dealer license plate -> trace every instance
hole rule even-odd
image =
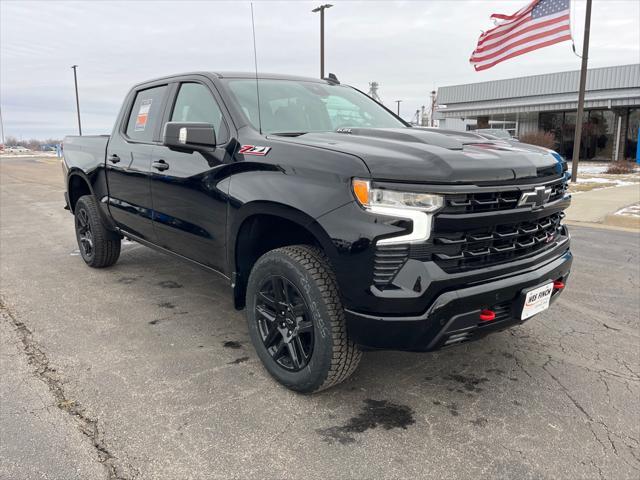
[[[521,320],[524,320],[549,308],[551,298],[553,290],[553,282],[529,291],[526,294],[524,305],[521,316]]]

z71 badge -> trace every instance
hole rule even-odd
[[[238,153],[240,154],[249,155],[266,156],[271,149],[271,147],[262,146],[248,145],[242,145]]]

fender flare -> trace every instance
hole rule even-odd
[[[236,259],[235,259],[238,234],[241,228],[248,219],[257,215],[269,215],[282,218],[296,224],[305,229],[315,238],[327,256],[330,260],[337,255],[337,251],[331,239],[325,230],[314,218],[302,211],[293,207],[278,202],[255,200],[244,205],[230,216],[229,228],[227,233],[228,259],[229,272],[235,272],[236,266]]]
[[[74,177],[80,177],[90,191],[91,195],[95,197],[95,192],[92,185],[90,180],[86,173],[82,169],[75,167],[70,169],[67,175],[66,184],[66,189],[69,196],[70,208],[73,214],[73,208],[71,204],[71,184]],[[96,201],[100,201],[96,197]]]
[[[70,169],[67,175],[66,184],[66,190],[68,198],[69,209],[73,214],[73,209],[71,199],[71,183],[73,178],[77,177],[81,178],[88,188],[91,194],[94,198],[98,206],[98,211],[104,225],[111,231],[116,232],[116,227],[111,218],[108,212],[108,207],[104,199],[97,198],[91,181],[88,175],[81,168],[75,167]]]

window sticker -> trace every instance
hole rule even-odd
[[[148,120],[148,117],[152,102],[152,99],[144,99],[141,104],[137,115],[135,127],[135,131],[144,131]]]

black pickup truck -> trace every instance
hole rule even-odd
[[[69,136],[63,141],[67,207],[74,214],[77,239],[83,260],[91,267],[107,267],[117,262],[123,237],[195,263],[228,279],[237,309],[246,308],[250,336],[258,355],[271,375],[287,387],[300,392],[314,392],[342,382],[356,369],[364,349],[430,351],[480,338],[488,333],[513,326],[548,308],[565,286],[572,260],[563,210],[569,206],[565,161],[553,152],[523,148],[451,131],[440,132],[412,127],[357,89],[340,84],[333,74],[327,79],[233,73],[194,73],[166,77],[137,85],[128,93],[110,136]]]

